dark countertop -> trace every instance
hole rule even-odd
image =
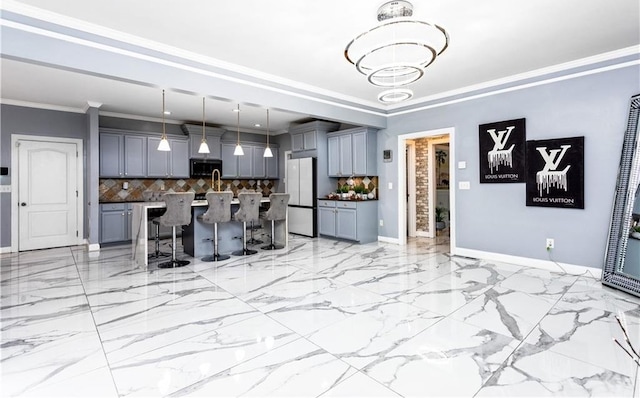
[[[339,199],[335,198],[319,197],[318,200],[323,200],[338,201],[342,202],[346,201],[353,202],[362,202],[375,201],[379,200],[377,198],[371,199],[365,199],[367,200],[359,199]]]

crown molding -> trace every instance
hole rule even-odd
[[[0,100],[0,104],[6,105],[10,105],[47,110],[66,112],[75,113],[86,113],[86,109],[82,108],[79,108],[39,103],[24,101],[1,98]]]

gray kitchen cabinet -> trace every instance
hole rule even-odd
[[[225,131],[224,129],[217,128],[206,126],[205,129],[205,139],[209,148],[210,152],[209,154],[204,154],[198,153],[199,148],[202,141],[202,125],[183,124],[181,128],[189,134],[189,157],[195,159],[221,159],[221,138]]]
[[[264,158],[264,151],[266,146],[253,146],[251,155],[252,159],[251,163],[252,169],[251,168],[252,177],[258,179],[264,179],[266,176],[266,158]]]
[[[100,177],[113,177],[117,178],[128,177],[146,177],[145,159],[146,153],[146,137],[141,135],[136,135],[114,132],[100,132],[100,157],[99,161],[100,167]]]
[[[318,212],[319,234],[321,235],[333,237],[365,243],[372,242],[377,240],[377,228],[376,224],[377,216],[377,201],[349,201],[319,200],[318,207]]]
[[[335,201],[319,201],[318,210],[318,233],[321,235],[332,236],[336,236],[336,216]]]
[[[265,158],[266,160],[265,164],[266,170],[266,178],[271,179],[276,179],[280,178],[279,173],[279,151],[277,146],[269,145],[272,151],[273,157],[269,158]]]
[[[222,143],[221,146],[222,172],[222,178],[237,178],[238,174],[238,156],[234,156],[234,152],[236,144],[234,143]]]
[[[158,151],[157,148],[160,141],[160,137],[149,137],[147,148],[147,177],[189,178],[189,145],[188,140],[182,139],[168,138],[171,151]]]
[[[328,144],[329,148],[328,155],[328,171],[330,176],[336,177],[353,175],[353,164],[352,157],[353,155],[352,134],[343,134],[341,135],[333,135],[328,137]]]
[[[377,174],[377,165],[375,155],[377,151],[377,130],[365,127],[351,129],[334,132],[327,134],[329,151],[328,152],[328,174],[333,177],[352,176],[373,176]]]
[[[122,134],[100,133],[99,152],[99,171],[100,177],[123,177],[123,166],[124,139]]]
[[[222,178],[262,179],[267,178],[273,179],[278,178],[278,146],[270,145],[274,157],[270,158],[264,158],[264,153],[265,145],[256,143],[240,142],[245,155],[240,156],[232,155],[235,149],[236,143],[226,142],[222,142],[221,147],[222,170],[223,168]]]
[[[318,138],[320,132],[324,133],[337,130],[340,124],[327,122],[315,121],[292,127],[289,130],[292,142],[292,153],[299,153],[304,154],[301,156],[309,157],[316,156],[318,147]]]
[[[128,203],[109,203],[109,204],[100,204],[100,230],[99,239],[100,243],[108,243],[128,241],[132,239],[131,234],[132,212],[132,204]]]
[[[254,147],[246,144],[241,144],[245,155],[240,156],[236,156],[236,160],[238,163],[238,178],[253,178]]]
[[[357,240],[357,216],[356,203],[344,203],[354,206],[350,207],[336,207],[336,237],[351,240]]]
[[[147,138],[143,136],[125,135],[124,138],[124,177],[146,177],[146,152]]]

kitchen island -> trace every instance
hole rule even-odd
[[[207,200],[193,200],[192,205],[192,220],[190,225],[183,227],[183,241],[185,248],[185,254],[197,258],[212,254],[213,250],[212,240],[213,236],[213,225],[205,223],[198,217],[205,213],[208,207]],[[165,208],[165,202],[143,202],[133,203],[132,234],[132,256],[135,262],[142,267],[147,268],[149,251],[148,246],[150,237],[148,233],[148,209]],[[233,215],[240,205],[238,199],[234,198],[231,203],[232,221],[218,224],[218,233],[219,253],[226,254],[242,248],[242,223],[233,221]],[[285,246],[287,245],[287,220],[275,222],[275,235],[276,243]],[[262,198],[261,206],[270,204],[269,198]],[[270,222],[265,222],[267,232],[270,233]],[[268,239],[265,235],[264,241],[268,244]],[[235,239],[238,235],[241,239]]]

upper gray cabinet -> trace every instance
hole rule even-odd
[[[189,178],[189,141],[185,138],[168,138],[171,151],[158,151],[157,148],[160,141],[160,137],[148,137],[147,154],[147,177]]]
[[[320,121],[315,121],[295,126],[290,128],[289,132],[291,136],[292,148],[292,153],[303,154],[303,156],[316,156],[318,147],[318,138],[322,132],[336,131],[340,124]]]
[[[373,176],[377,175],[377,164],[376,160],[377,142],[377,130],[372,128],[364,127],[359,127],[351,129],[338,131],[327,134],[328,144],[328,173],[331,177],[354,176]]]
[[[118,132],[100,132],[100,157],[99,161],[100,167],[100,177],[113,177],[117,178],[134,177],[146,177],[146,157],[147,139],[145,136]]]
[[[205,138],[209,148],[210,152],[209,154],[204,154],[198,153],[199,148],[202,141],[202,125],[183,124],[182,127],[183,131],[189,135],[189,144],[190,158],[199,159],[221,159],[221,137],[226,131],[223,129],[205,126]]]
[[[255,143],[240,142],[245,155],[240,156],[232,155],[235,149],[236,143],[224,142],[221,145],[222,171],[222,178],[265,179],[263,178],[275,179],[279,178],[278,171],[278,146],[270,145],[274,156],[271,158],[264,158],[264,151],[267,145]]]

